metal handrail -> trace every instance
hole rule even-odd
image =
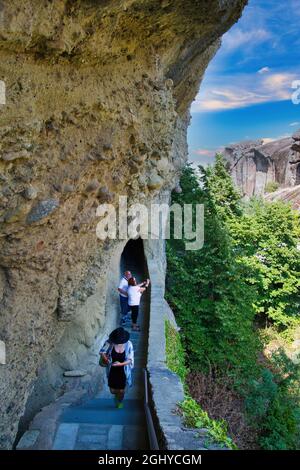
[[[144,407],[146,418],[147,429],[150,447],[150,450],[159,450],[159,447],[157,438],[154,426],[148,398],[149,398],[148,387],[148,377],[147,370],[143,368],[144,376]]]

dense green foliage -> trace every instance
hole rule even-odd
[[[184,385],[186,377],[188,371],[185,364],[185,352],[179,334],[169,321],[165,321],[166,341],[166,351],[167,367],[172,371],[176,373],[180,378]]]
[[[268,320],[275,323],[278,327],[285,328],[299,323],[300,299],[299,295],[300,281],[300,252],[297,248],[297,244],[300,237],[299,217],[297,213],[291,210],[289,205],[281,202],[265,203],[261,200],[254,199],[249,203],[242,216],[230,220],[229,224],[233,242],[237,252],[237,261],[248,271],[247,282],[255,287],[256,295],[255,307],[256,313],[260,313]]]
[[[259,327],[271,325],[279,332],[288,332],[299,323],[300,252],[297,248],[300,232],[299,215],[286,204],[280,202],[268,203],[258,198],[244,204],[235,188],[221,156],[217,156],[215,166],[200,169],[200,178],[189,165],[183,173],[181,181],[182,193],[173,195],[173,201],[182,205],[187,203],[204,204],[205,243],[202,249],[197,251],[185,251],[185,240],[170,240],[167,245],[168,268],[167,285],[167,297],[175,312],[187,355],[187,366],[192,370],[205,371],[212,367],[224,372],[233,380],[234,386],[245,398],[245,412],[252,426],[259,428],[259,442],[263,449],[293,449],[297,447],[297,415],[299,404],[299,393],[295,391],[299,385],[298,368],[282,353],[270,359],[258,360],[263,350]]]
[[[183,327],[183,335],[191,369],[208,368],[210,364],[217,364],[222,368],[240,370],[234,375],[242,375],[254,372],[251,368],[256,361],[259,342],[253,328],[255,310],[252,305],[255,299],[245,280],[244,266],[235,262],[234,253],[228,229],[224,223],[224,218],[240,211],[238,206],[239,198],[233,187],[228,174],[222,170],[222,188],[227,195],[227,203],[218,204],[216,184],[213,170],[209,170],[209,175],[203,174],[201,187],[191,167],[187,167],[181,179],[182,193],[174,195],[173,201],[182,204],[187,203],[204,204],[205,246],[199,251],[184,251],[184,240],[172,240],[167,244],[168,272],[172,273],[167,279],[167,298],[175,310],[179,324]]]
[[[279,184],[276,182],[270,182],[266,184],[265,191],[267,193],[271,193],[277,191],[278,187],[279,189]]]
[[[180,409],[182,410],[186,425],[193,428],[206,428],[208,432],[208,438],[207,446],[209,446],[210,442],[214,443],[218,443],[221,447],[224,446],[230,449],[236,449],[236,447],[232,440],[228,435],[227,425],[224,420],[214,420],[210,418],[207,413],[200,406],[194,399],[189,396],[180,404]]]
[[[299,369],[285,354],[282,350],[278,350],[271,359],[270,369],[263,368],[261,374],[258,380],[254,380],[249,384],[249,388],[245,402],[246,410],[252,426],[260,431],[260,444],[264,449],[275,450],[281,450],[296,449],[299,444]]]
[[[168,368],[179,376],[183,384],[186,391],[186,399],[180,404],[180,408],[187,426],[195,428],[205,428],[207,429],[209,441],[215,442],[222,446],[234,449],[235,446],[230,437],[229,439],[226,423],[223,421],[217,421],[209,418],[208,414],[202,409],[198,403],[189,396],[185,382],[186,377],[188,370],[185,364],[185,352],[181,340],[180,335],[170,322],[166,320],[165,324],[166,342],[166,358]]]

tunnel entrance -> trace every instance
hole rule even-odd
[[[122,253],[120,263],[120,267],[121,275],[127,270],[131,271],[133,276],[136,277],[138,282],[140,282],[145,279],[149,277],[146,258],[144,252],[144,247],[143,240],[140,238],[134,240],[130,239],[127,243]]]

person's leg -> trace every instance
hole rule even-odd
[[[131,315],[132,309],[131,305],[130,307],[127,301],[127,316],[128,320],[131,320]]]
[[[117,399],[120,401],[118,402],[122,402],[124,398],[125,392],[125,390],[124,389],[121,389],[116,391],[117,393],[116,392]]]
[[[132,306],[132,328],[135,329],[133,330],[138,329],[137,322],[138,315],[139,311],[139,307],[137,304],[136,306]]]
[[[130,320],[131,316],[131,306],[129,306],[128,301],[128,296],[126,299],[126,314],[125,316],[127,320]],[[124,308],[125,310],[125,307]]]
[[[114,389],[110,388],[110,392],[114,395],[115,403],[116,407],[119,408],[123,408],[123,403],[122,403],[124,399],[125,393],[125,389]]]
[[[120,296],[121,315],[121,322],[125,322],[128,311],[128,299],[129,298]]]
[[[124,405],[123,406],[123,401],[125,393],[125,390],[123,389],[119,389],[121,390],[117,390],[116,397],[117,397],[117,401],[116,405],[118,409],[122,409]]]
[[[113,396],[114,394],[114,398],[115,406],[117,407],[119,402],[118,397],[118,390],[116,389],[110,388],[110,391]]]

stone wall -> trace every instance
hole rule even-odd
[[[127,195],[130,205],[135,202],[151,202],[163,192],[169,193],[177,183],[180,170],[187,157],[186,131],[189,121],[189,107],[197,91],[206,67],[219,45],[219,38],[239,18],[246,0],[122,0],[98,2],[87,0],[70,1],[66,0],[1,0],[0,6],[0,80],[5,83],[6,101],[0,107],[0,339],[6,345],[6,364],[0,364],[0,448],[10,448],[14,442],[20,418],[33,412],[34,403],[42,405],[42,395],[53,397],[61,392],[61,371],[82,363],[84,357],[92,357],[93,346],[102,334],[105,322],[104,311],[109,270],[122,247],[122,243],[100,241],[95,235],[97,222],[96,209],[100,203],[108,202],[118,206],[118,195]]]
[[[75,311],[73,320],[65,331],[59,342],[50,353],[38,371],[37,378],[32,385],[32,390],[27,401],[25,411],[19,426],[19,436],[26,429],[28,424],[41,409],[50,403],[56,401],[60,397],[75,389],[80,397],[87,395],[93,395],[104,378],[103,370],[98,366],[100,346],[108,335],[116,326],[119,316],[119,298],[116,290],[120,277],[120,257],[126,241],[116,244],[113,256],[105,264],[104,259],[99,266],[97,284],[94,289],[94,293],[85,300]],[[68,378],[64,377],[64,372],[78,370],[84,372],[84,376],[80,378]]]

